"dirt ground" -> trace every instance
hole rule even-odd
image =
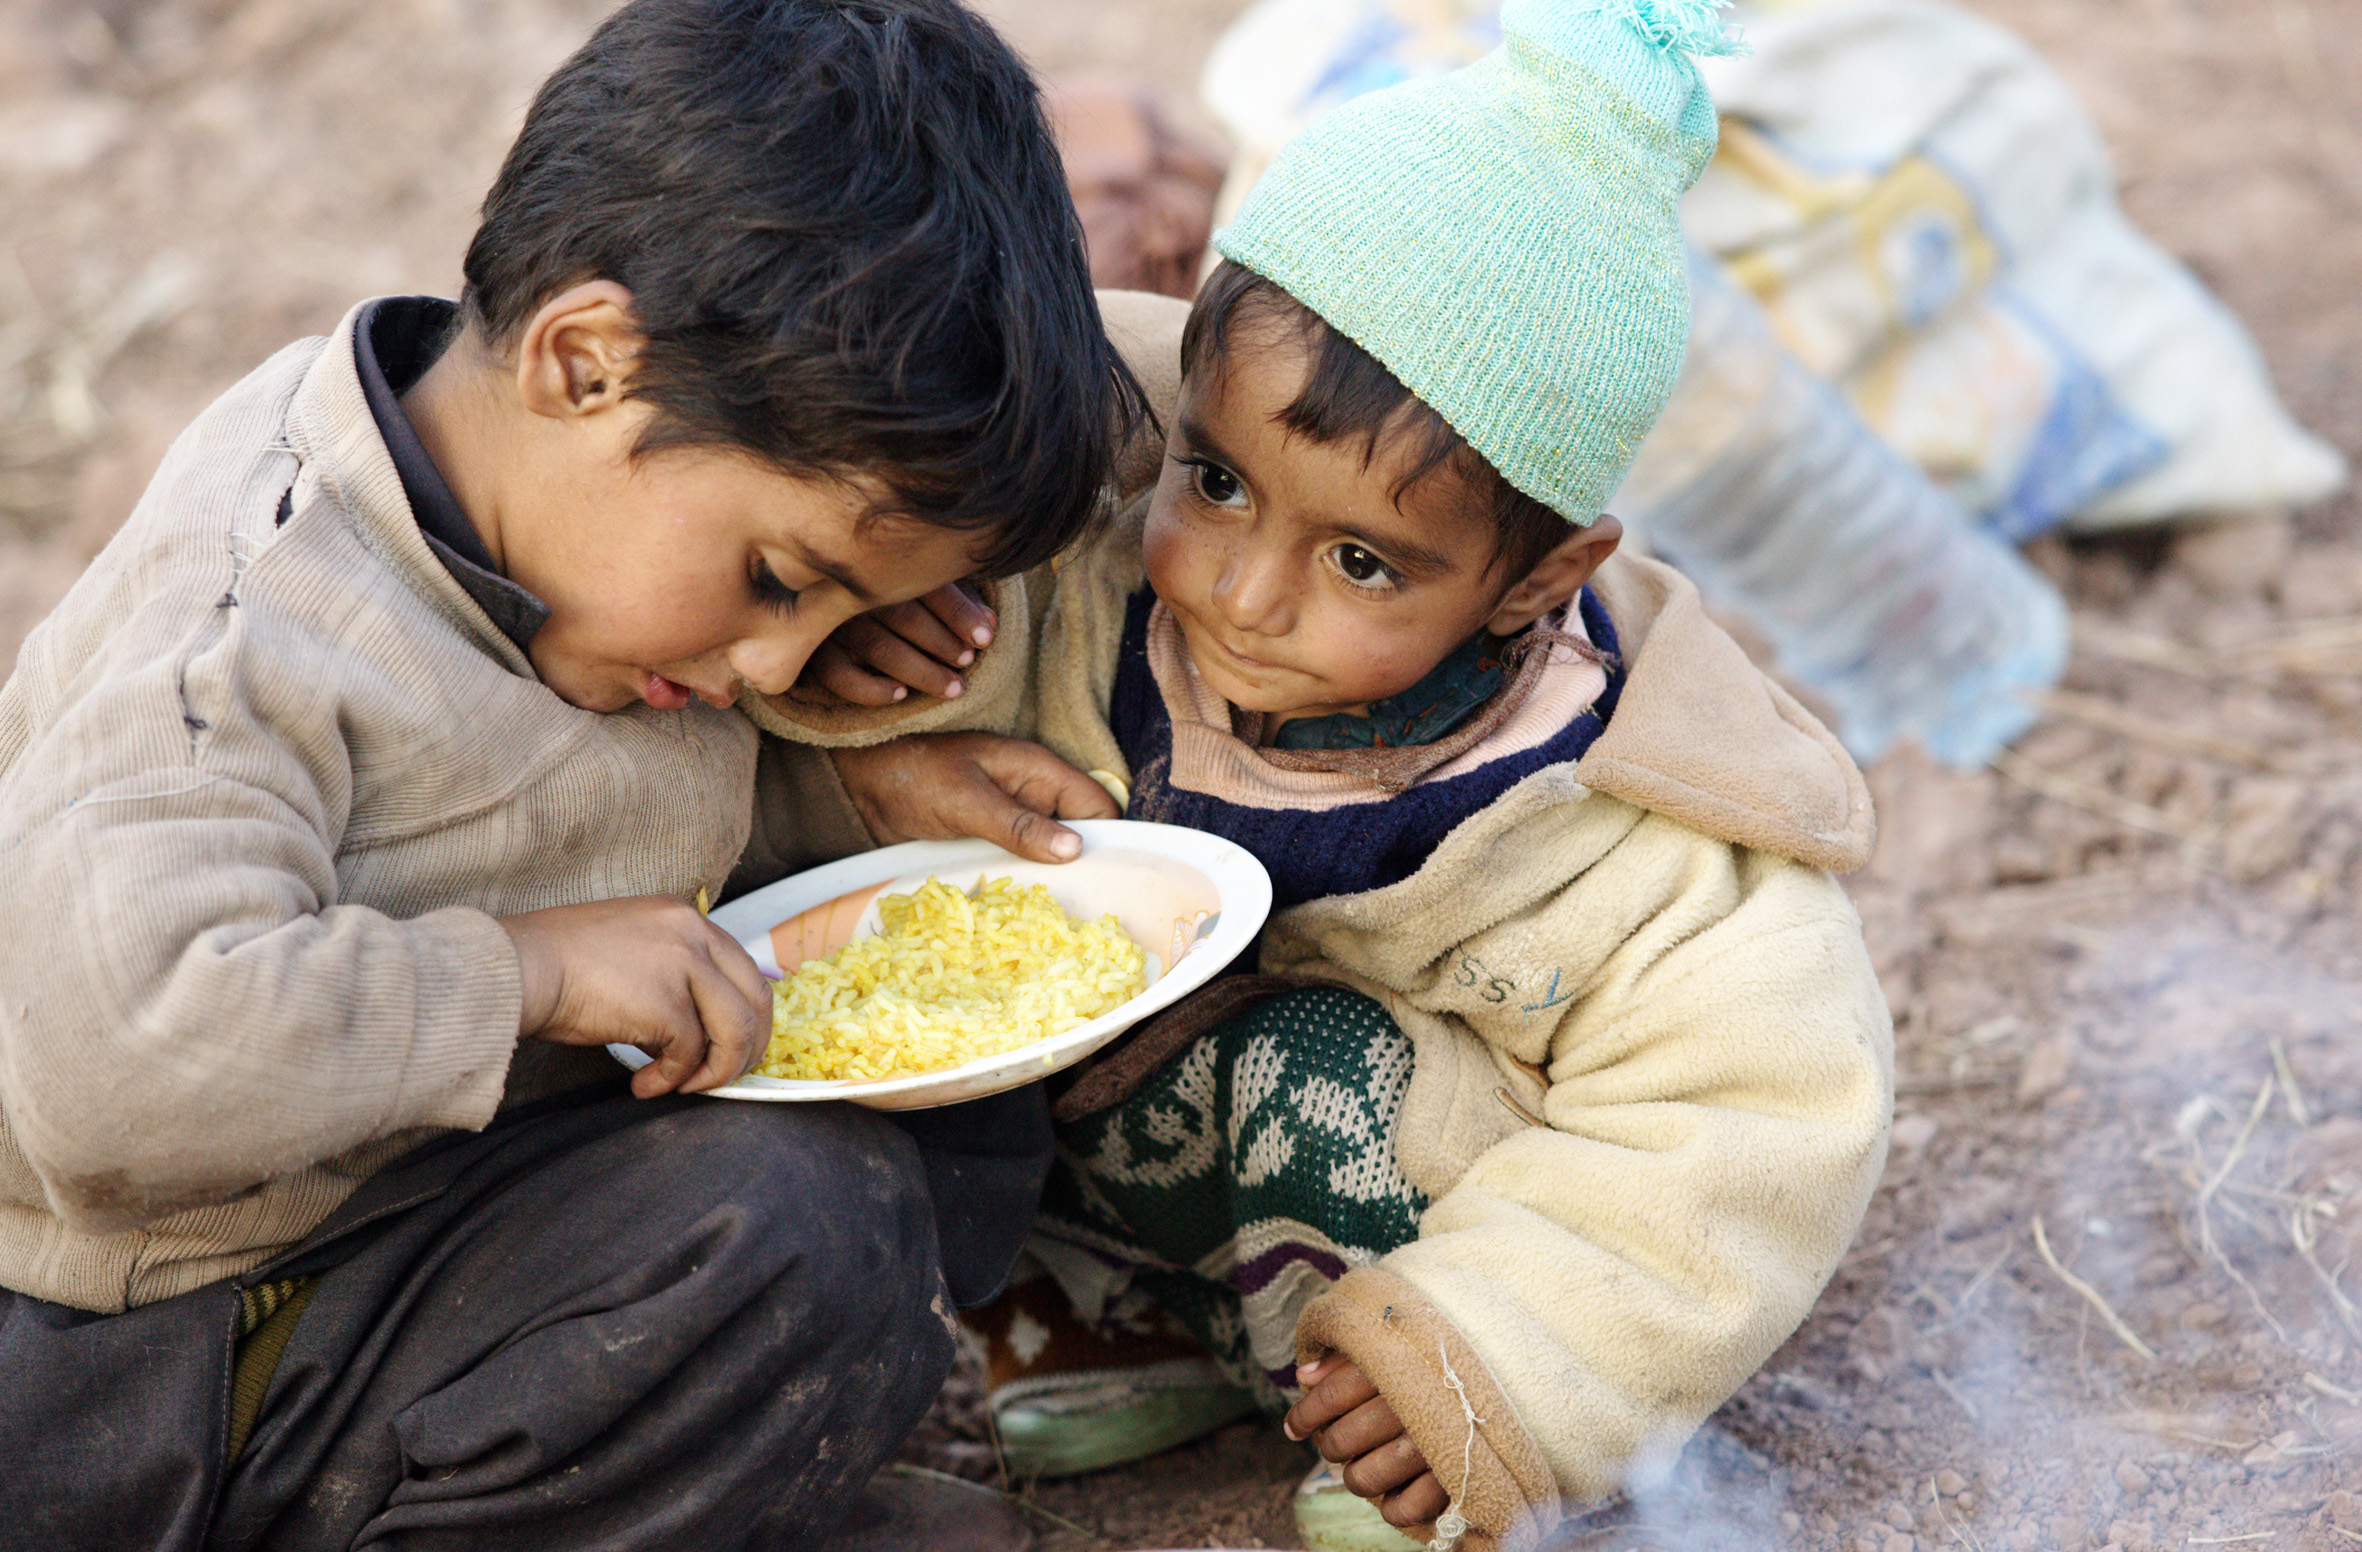
[[[2181,545],[2140,537],[2038,551],[2074,599],[2080,644],[2065,696],[1998,771],[1956,775],[1902,753],[1874,771],[1884,830],[1878,859],[1853,885],[1897,1018],[1902,1088],[1893,1161],[1858,1244],[1809,1322],[1665,1475],[1570,1530],[1573,1544],[1610,1548],[2071,1552],[2221,1546],[2336,1552],[2362,1538],[2362,1164],[2362,503],[2350,496],[2292,522]],[[474,206],[535,82],[607,7],[591,0],[0,0],[0,665],[120,521],[170,437],[211,397],[287,339],[325,329],[360,295],[451,286]],[[2082,88],[2118,151],[2128,207],[2249,320],[2297,414],[2362,461],[2362,13],[2355,0],[1970,0],[2031,38]],[[1271,1429],[1246,1425],[1132,1470],[1031,1488],[1048,1552],[1114,1547],[1293,1545],[1285,1501],[1306,1460]],[[1236,0],[1000,0],[988,7],[1043,68],[1134,71],[1181,98]],[[978,1476],[992,1471],[959,1381],[918,1456]]]

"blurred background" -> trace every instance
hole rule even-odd
[[[1890,717],[1814,619],[1813,558],[1766,575],[1749,534],[1713,524],[1764,496],[1768,451],[1671,459],[1627,492],[1650,543],[1699,572],[1745,637],[1846,724],[1881,799],[1881,853],[1853,886],[1897,1018],[1901,1073],[1894,1159],[1861,1241],[1811,1322],[1712,1426],[1675,1476],[1576,1528],[1585,1544],[1714,1548],[2349,1548],[2362,1533],[2362,1099],[2362,509],[2333,466],[2362,457],[2362,0],[1893,0],[1883,12],[1943,29],[1975,17],[2028,44],[2041,73],[1940,49],[1949,119],[1897,134],[1850,184],[1814,151],[1942,95],[1872,47],[1832,74],[1836,44],[1812,30],[1856,0],[1757,5],[1766,58],[1715,77],[1739,132],[1691,229],[1735,322],[1828,385],[1823,422],[1871,425],[1896,461],[1855,486],[1979,536],[1941,574],[1986,578],[1919,612],[1968,622],[1912,661],[1997,659],[2056,624],[2055,656],[2009,687],[2018,714],[1971,737],[1944,697],[1971,669],[1880,692],[1931,712]],[[611,7],[597,0],[0,0],[0,667],[120,523],[178,429],[258,361],[374,293],[454,290],[475,207],[537,83]],[[1483,26],[1466,0],[1389,0],[1384,35],[1353,32],[1364,0],[1293,4],[1294,29],[1218,54],[1239,0],[991,0],[982,7],[1053,82],[1077,192],[1107,278],[1186,292],[1217,196],[1236,193],[1287,122]],[[1991,436],[2007,397],[1957,347],[1995,274],[2048,307],[2037,336],[2085,338],[2164,285],[2146,262],[2053,274],[1995,237],[2073,167],[2079,199],[2100,198],[2201,284],[2103,372],[2114,398],[2053,372],[2025,426],[2069,429],[2065,443]],[[1041,1510],[1044,1548],[1290,1544],[1286,1495],[1304,1463],[1275,1433],[1244,1424],[1182,1454],[1104,1478],[1009,1488]],[[1934,287],[1870,348],[1846,348],[1825,216],[1860,228],[1912,188],[1960,220],[1914,273]],[[969,1374],[914,1445],[914,1463],[993,1478]],[[2151,406],[2135,373],[2200,339],[2236,341],[2209,383]],[[2214,482],[2126,496],[2192,446]],[[2011,91],[2064,82],[2016,119]],[[1958,130],[1989,122],[1966,173]],[[1914,157],[1951,179],[1911,185]]]

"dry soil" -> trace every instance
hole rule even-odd
[[[1574,1543],[1604,1547],[2039,1550],[2208,1546],[2338,1552],[2362,1534],[2362,1100],[2362,543],[2352,496],[2294,519],[2178,545],[2153,537],[2039,550],[2072,597],[2081,631],[2068,692],[2000,770],[1959,775],[1903,753],[1874,771],[1885,833],[1876,863],[1853,883],[1898,1021],[1902,1089],[1893,1162],[1856,1248],[1805,1327],[1660,1479],[1569,1529]],[[0,664],[122,519],[170,437],[209,399],[282,342],[325,329],[362,294],[451,287],[474,206],[534,84],[607,8],[591,0],[0,0]],[[1972,0],[2038,44],[2084,91],[2117,150],[2129,208],[2248,319],[2297,413],[2362,459],[2362,5],[2355,0]],[[1305,1458],[1268,1427],[1242,1425],[1164,1460],[1082,1481],[1015,1487],[1041,1510],[1045,1548],[1293,1545],[1285,1500]],[[1045,70],[1129,70],[1182,100],[1234,0],[995,0],[991,10]],[[964,1376],[916,1448],[921,1460],[990,1476]]]

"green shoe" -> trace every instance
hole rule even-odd
[[[1050,1478],[1081,1474],[1141,1460],[1199,1438],[1256,1411],[1252,1394],[1229,1383],[1210,1359],[1182,1359],[1143,1367],[1044,1377],[996,1388],[990,1400],[1003,1453],[1014,1476]]]
[[[1378,1505],[1349,1491],[1333,1464],[1323,1461],[1301,1482],[1293,1498],[1294,1518],[1305,1547],[1311,1552],[1424,1552],[1426,1543],[1414,1540],[1384,1520]]]
[[[1232,1384],[1204,1349],[1159,1314],[1106,1330],[1080,1321],[1050,1278],[1034,1276],[1011,1287],[994,1303],[961,1318],[985,1348],[988,1405],[1009,1471],[1019,1478],[1064,1477],[1130,1463],[1192,1441],[1257,1410],[1251,1393]]]

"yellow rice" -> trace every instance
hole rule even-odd
[[[804,965],[774,987],[774,1030],[759,1074],[787,1079],[866,1080],[937,1070],[1020,1047],[1078,1027],[1137,995],[1146,985],[1144,954],[1111,914],[1089,923],[1068,916],[1042,885],[1017,886],[1007,877],[982,884],[972,894],[934,879],[910,895],[887,895],[879,901],[882,931]]]

